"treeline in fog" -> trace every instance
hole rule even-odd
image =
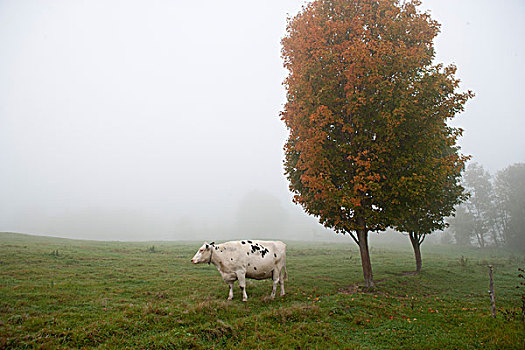
[[[448,220],[449,226],[443,238],[445,242],[454,243],[461,245],[475,245],[480,247],[499,246],[521,251],[525,251],[525,163],[519,163],[508,166],[492,175],[481,165],[477,163],[472,163],[467,168],[463,177],[463,185],[469,193],[469,198],[456,208],[456,214]]]

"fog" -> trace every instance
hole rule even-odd
[[[280,39],[284,36],[287,16],[296,14],[304,1],[281,0],[245,1],[41,1],[5,0],[0,2],[0,231],[21,232],[75,238],[113,240],[231,239],[244,237],[294,239],[344,239],[327,230],[292,203],[282,164],[284,142],[288,133],[278,117],[286,98],[282,82],[286,75],[280,56]],[[437,61],[458,64],[462,85],[478,94],[454,123],[467,130],[460,142],[464,151],[492,172],[525,159],[525,108],[521,100],[525,75],[521,65],[525,57],[525,2],[518,0],[497,2],[474,0],[455,1],[429,0],[422,3],[442,25],[442,33],[436,41]]]

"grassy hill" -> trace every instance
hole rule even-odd
[[[201,243],[161,242],[132,243],[71,240],[6,233],[0,233],[0,348],[139,348],[162,349],[203,348],[275,349],[279,348],[418,349],[525,349],[525,328],[522,320],[508,311],[521,312],[518,267],[525,267],[525,258],[500,250],[461,249],[448,246],[431,248],[423,247],[423,272],[417,276],[405,273],[414,269],[413,257],[408,239],[404,247],[373,246],[371,256],[378,289],[366,292],[358,288],[363,278],[356,244],[288,242],[286,297],[267,300],[271,287],[271,281],[248,281],[247,286],[249,301],[243,304],[238,287],[233,301],[226,302],[228,288],[213,265],[191,265],[190,260]],[[487,266],[490,262],[494,267],[498,317],[494,320],[490,315]]]

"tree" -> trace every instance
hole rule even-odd
[[[466,203],[466,208],[472,218],[472,230],[479,246],[482,248],[487,245],[487,233],[492,229],[493,207],[493,191],[490,174],[478,163],[471,163],[468,167],[465,173],[465,186],[470,194],[468,201]],[[497,244],[497,239],[493,238],[496,241],[493,243]]]
[[[474,228],[472,214],[469,212],[464,204],[457,206],[455,214],[453,217],[448,218],[449,228],[453,233],[456,244],[461,245],[471,245],[471,240],[474,235],[473,226]]]
[[[235,234],[242,235],[249,231],[255,237],[262,238],[266,237],[270,234],[279,235],[286,232],[287,220],[289,219],[287,211],[283,207],[279,199],[271,194],[261,191],[249,191],[241,200],[237,212],[234,228]]]
[[[443,230],[447,225],[445,219],[453,213],[456,205],[463,201],[468,197],[460,183],[461,173],[465,158],[448,157],[456,153],[457,149],[448,147],[443,141],[443,151],[426,155],[433,165],[426,169],[428,174],[412,185],[399,183],[406,188],[400,193],[406,197],[399,200],[401,207],[393,207],[398,213],[398,220],[394,226],[398,231],[407,232],[414,251],[416,266],[416,273],[420,272],[422,267],[421,246],[426,236],[436,230]],[[424,162],[416,162],[409,171],[423,175],[425,171],[425,166]],[[425,148],[428,152],[431,148]]]
[[[368,232],[384,230],[399,221],[399,213],[388,208],[403,206],[402,190],[397,187],[402,182],[414,184],[421,182],[422,188],[431,182],[429,168],[432,161],[421,157],[432,153],[438,145],[446,144],[452,149],[461,130],[446,126],[446,121],[463,109],[463,105],[472,94],[455,92],[459,82],[454,78],[455,68],[432,64],[434,54],[433,39],[439,31],[439,26],[428,14],[417,11],[418,1],[370,0],[317,0],[305,6],[299,14],[288,22],[287,34],[282,41],[282,55],[289,74],[284,83],[287,89],[287,101],[281,115],[290,133],[285,146],[285,170],[295,202],[301,205],[307,213],[316,216],[323,225],[343,234],[349,234],[359,246],[365,283],[368,288],[374,285],[368,246]],[[422,161],[421,172],[409,172],[414,161]],[[463,161],[463,157],[455,152],[448,157],[459,163]],[[428,147],[433,151],[415,152]],[[416,138],[428,134],[422,141]]]
[[[514,249],[521,251],[525,251],[525,163],[519,163],[507,167],[496,174],[495,181],[496,205],[498,213],[497,217],[502,234],[502,237],[508,247]]]

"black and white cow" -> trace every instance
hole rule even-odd
[[[277,241],[261,241],[243,240],[241,241],[233,241],[217,244],[205,242],[190,261],[195,264],[202,263],[213,263],[217,268],[225,282],[229,284],[230,288],[228,300],[233,299],[233,286],[235,281],[239,280],[239,285],[243,293],[243,301],[247,301],[246,284],[244,279],[248,278],[260,280],[265,279],[273,279],[273,288],[270,297],[273,299],[275,295],[277,284],[280,283],[282,297],[285,293],[284,288],[284,280],[286,277],[286,246],[283,242]]]

